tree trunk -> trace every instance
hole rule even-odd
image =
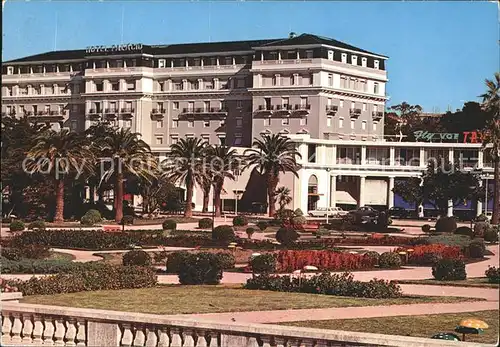
[[[64,220],[64,181],[61,179],[57,180],[56,181],[56,204],[54,222],[63,222]]]
[[[149,202],[149,197],[145,195],[141,197],[143,198],[143,200],[142,204],[143,208],[143,213],[145,214],[150,213]]]
[[[495,225],[499,224],[500,220],[500,159],[497,159],[494,164],[494,185],[493,208],[493,213],[491,221],[491,223]],[[487,205],[486,208],[487,210]]]
[[[115,221],[119,223],[122,220],[123,216],[123,197],[124,193],[123,180],[123,173],[117,173],[116,176],[114,203],[115,211]]]
[[[203,187],[203,203],[202,212],[208,212],[209,197],[210,191],[210,185]]]
[[[268,197],[269,209],[269,215],[270,217],[274,217],[276,210],[275,206],[276,202],[276,188],[279,182],[279,177],[274,175],[273,173],[268,173],[267,178]]]
[[[223,184],[224,183],[220,180],[217,180],[214,187],[214,195],[215,213],[215,217],[221,217],[221,195]]]
[[[191,180],[189,176],[186,182],[186,204],[184,213],[184,217],[192,217],[193,213],[192,208],[192,202],[194,185],[192,180]]]
[[[90,197],[89,198],[90,203],[93,205],[95,204],[95,195],[96,187],[94,185],[90,185],[89,190]]]

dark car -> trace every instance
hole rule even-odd
[[[394,218],[404,219],[409,217],[409,212],[405,209],[401,207],[393,207],[389,209],[388,212],[389,217]]]
[[[371,207],[367,206],[363,206],[356,209],[357,210],[352,210],[348,212],[348,218],[352,221],[358,223],[371,222],[377,218],[379,214],[380,213]]]

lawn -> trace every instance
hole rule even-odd
[[[489,327],[483,334],[477,335],[466,335],[466,342],[496,343],[498,338],[499,329],[498,310],[489,310],[487,311],[481,311],[461,313],[411,316],[383,317],[355,319],[312,321],[281,323],[282,325],[296,326],[323,329],[353,331],[407,336],[420,337],[430,337],[439,332],[453,332],[456,326],[462,319],[471,318],[479,319],[487,323]],[[462,334],[458,334],[462,338]]]
[[[399,280],[398,283],[403,284],[418,284],[431,285],[448,286],[471,287],[496,288],[500,287],[499,283],[489,283],[487,278],[483,277],[484,278],[469,278],[465,280],[449,281],[439,281],[434,279],[414,280]]]
[[[392,299],[376,299],[341,297],[312,294],[275,292],[268,291],[246,290],[237,285],[229,286],[225,285],[217,286],[194,286],[165,285],[152,288],[85,292],[40,296],[26,296],[21,302],[51,305],[138,312],[157,314],[172,314],[213,313],[217,312],[273,310],[367,306],[437,302],[451,302],[464,301],[469,299],[450,297],[407,297]]]
[[[76,258],[72,255],[67,253],[55,252],[53,251],[49,253],[51,254],[45,259],[54,260],[61,260],[72,261]]]

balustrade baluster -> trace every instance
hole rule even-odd
[[[13,325],[11,330],[12,334],[11,341],[14,344],[20,344],[22,341],[21,334],[23,325],[21,319],[21,315],[18,313],[13,313]]]
[[[171,347],[182,347],[182,341],[179,328],[172,328],[170,329],[171,335]]]
[[[275,337],[274,340],[276,347],[285,347],[285,339],[282,337]]]
[[[11,342],[11,335],[12,325],[13,327],[12,319],[9,315],[8,313],[3,313],[2,318],[2,339],[1,341],[3,345],[7,344]]]
[[[55,339],[54,345],[57,346],[64,346],[64,338],[66,331],[63,321],[63,317],[59,317],[54,320],[55,326],[54,341]]]
[[[43,337],[44,345],[52,345],[54,344],[53,337],[55,329],[54,325],[51,318],[47,316],[44,320],[45,325],[45,329],[43,333]]]
[[[190,329],[183,329],[184,344],[181,346],[186,347],[195,347],[194,338],[193,339],[194,330]]]
[[[170,339],[168,334],[166,330],[162,328],[161,328],[159,329],[158,330],[158,347],[169,347],[170,345]]]
[[[196,347],[207,347],[207,341],[205,336],[206,332],[203,330],[198,330],[200,329],[196,330],[197,338],[197,340]]]
[[[132,328],[130,324],[123,324],[123,333],[121,342],[121,346],[125,346],[129,347],[132,346],[133,341],[134,337],[132,332]]]
[[[76,346],[86,346],[86,322],[82,320],[78,320],[77,323],[77,329],[76,342]]]
[[[263,342],[263,343],[262,347],[271,347],[271,337],[269,336],[262,336],[261,339]]]
[[[69,318],[66,322],[66,333],[65,338],[66,342],[66,346],[76,346],[76,341],[75,341],[77,333],[77,329],[76,325],[77,323],[75,319],[73,318]]]
[[[148,347],[156,347],[158,343],[158,338],[156,333],[152,329],[148,329],[146,336],[146,341],[145,346]]]
[[[303,339],[303,341],[302,339],[299,346],[302,347],[313,347],[314,345],[314,341],[312,340],[307,339]]]
[[[287,341],[289,347],[300,347],[299,345],[299,341],[296,339],[291,339]]]
[[[328,345],[325,340],[318,340],[317,342],[316,340],[316,344],[315,347],[328,347]]]
[[[137,328],[136,326],[135,337],[133,342],[133,346],[136,347],[140,347],[144,346],[145,342],[145,337],[144,330],[143,332],[144,327],[138,326]]]
[[[213,331],[209,333],[210,337],[210,342],[209,347],[219,347],[219,333]]]
[[[42,320],[43,319],[42,317],[38,315],[34,315],[33,318],[34,323],[33,334],[33,340],[32,340],[34,345],[39,345],[43,344],[43,338],[42,340],[43,332],[44,328]]]
[[[249,336],[246,347],[259,347],[259,345],[257,341],[256,337],[252,336],[250,338]]]
[[[24,323],[23,322],[22,336],[23,334],[22,340],[23,344],[31,344],[32,342],[33,324],[31,315],[23,315],[23,319]]]

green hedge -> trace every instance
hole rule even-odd
[[[209,253],[198,253],[194,254],[189,254],[183,262],[181,262],[179,270],[179,282],[184,285],[211,284],[219,284],[223,275],[223,267],[219,257],[215,254]]]
[[[73,262],[66,260],[49,260],[29,259],[11,260],[1,257],[2,273],[7,274],[44,274],[67,273],[78,270],[88,270],[90,271],[98,269],[106,264],[102,262],[87,262],[83,263],[79,262]]]

